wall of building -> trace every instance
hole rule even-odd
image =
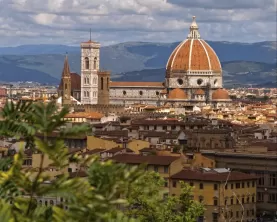
[[[255,219],[256,217],[256,186],[252,187],[252,181],[250,181],[250,187],[246,187],[247,181],[243,181],[229,182],[226,189],[224,189],[225,185],[225,181],[221,183],[219,182],[200,181],[190,180],[192,181],[186,180],[188,181],[182,181],[187,183],[191,186],[193,186],[193,199],[203,203],[206,209],[204,216],[207,221],[213,221],[213,213],[219,213],[223,212],[226,218],[233,218],[234,221],[241,221],[243,215],[243,221]],[[174,180],[170,181],[170,194],[178,196],[181,194],[181,182],[175,180],[176,187],[173,186]],[[245,184],[245,188],[236,189],[236,183]],[[242,208],[241,203],[243,197],[245,199],[244,208]],[[247,203],[247,194],[250,194],[249,199],[249,203]],[[200,184],[204,185],[201,190]],[[237,202],[236,195],[240,201]],[[247,217],[247,211],[251,211],[248,215]],[[215,190],[215,183],[217,187],[217,190]],[[224,210],[225,208],[226,205],[228,210]],[[218,202],[215,205],[215,199]],[[231,184],[234,184],[232,189]],[[234,199],[232,204],[231,199]],[[252,215],[252,210],[255,213]],[[230,212],[234,215],[232,217]],[[251,197],[254,196],[254,199]]]
[[[116,143],[115,142],[103,139],[92,136],[87,136],[87,148],[90,150],[102,148],[103,149],[109,149],[120,146]]]

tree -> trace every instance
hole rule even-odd
[[[73,136],[87,132],[87,126],[75,126],[71,128],[65,128],[65,116],[68,112],[67,107],[59,111],[54,101],[47,104],[41,103],[20,102],[16,104],[8,102],[1,112],[0,131],[0,136],[23,138],[27,141],[26,146],[21,148],[19,152],[12,159],[0,159],[0,193],[1,197],[0,204],[0,214],[1,222],[29,222],[34,221],[38,222],[55,221],[60,222],[86,221],[107,222],[164,221],[163,217],[172,218],[167,221],[178,221],[191,222],[190,218],[196,218],[192,211],[197,204],[187,200],[187,196],[180,196],[183,198],[170,198],[162,205],[162,198],[158,195],[162,180],[155,174],[144,174],[142,167],[131,167],[110,162],[101,162],[95,157],[88,157],[84,159],[79,156],[69,154],[68,150],[64,143],[63,138],[67,136]],[[39,169],[26,169],[22,167],[24,159],[24,149],[28,149],[41,154]],[[36,201],[36,197],[42,196],[63,197],[67,201],[68,211],[60,205],[52,206],[42,206]],[[67,170],[69,159],[88,169],[88,179],[80,177],[71,178]],[[52,167],[60,169],[61,173],[57,178],[50,183],[45,183],[51,179],[44,164],[46,156],[52,161]],[[58,137],[54,140],[49,140],[49,135],[53,132],[58,132]],[[183,206],[182,211],[176,210],[176,206]],[[178,218],[173,215],[178,214]]]
[[[195,222],[198,217],[203,214],[204,210],[203,206],[199,203],[191,200],[192,188],[187,184],[181,182],[182,188],[180,197],[170,197],[164,198],[161,191],[162,191],[165,181],[158,173],[145,171],[140,170],[146,168],[143,165],[138,168],[131,168],[130,172],[128,165],[117,164],[115,165],[110,162],[98,163],[104,165],[100,174],[96,165],[91,165],[89,171],[89,181],[92,186],[96,186],[96,190],[105,198],[110,199],[110,194],[115,193],[126,200],[122,202],[121,209],[129,218],[135,218],[142,222]],[[124,178],[121,182],[117,188],[112,181],[121,179]],[[128,172],[134,175],[140,175],[135,177],[127,177]],[[101,184],[96,184],[96,181],[105,181],[105,183]],[[137,170],[139,170],[140,174],[133,173]],[[125,171],[125,176],[121,175]]]

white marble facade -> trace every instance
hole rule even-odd
[[[96,42],[88,41],[89,42],[85,42],[81,43],[81,103],[84,104],[97,104],[98,98],[98,75],[100,59],[100,44]]]

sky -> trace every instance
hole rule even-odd
[[[92,40],[98,41],[103,45],[108,45],[117,43],[130,41],[163,42],[171,42],[180,41],[186,39],[192,19],[195,15],[201,37],[206,40],[220,41],[245,42],[276,41],[276,4],[277,0],[0,0],[0,46],[14,46],[28,44],[56,44],[77,45],[81,42],[89,39],[91,29]]]

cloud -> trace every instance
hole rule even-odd
[[[102,43],[103,45],[127,41],[144,41],[165,42],[180,41],[186,38],[191,20],[192,16],[196,15],[201,35],[203,39],[221,41],[258,42],[256,41],[276,40],[276,4],[274,0],[187,0],[77,0],[0,0],[0,46],[27,44],[55,43],[62,44],[76,44],[87,39],[89,35],[89,30],[92,29],[92,35],[94,39]]]

